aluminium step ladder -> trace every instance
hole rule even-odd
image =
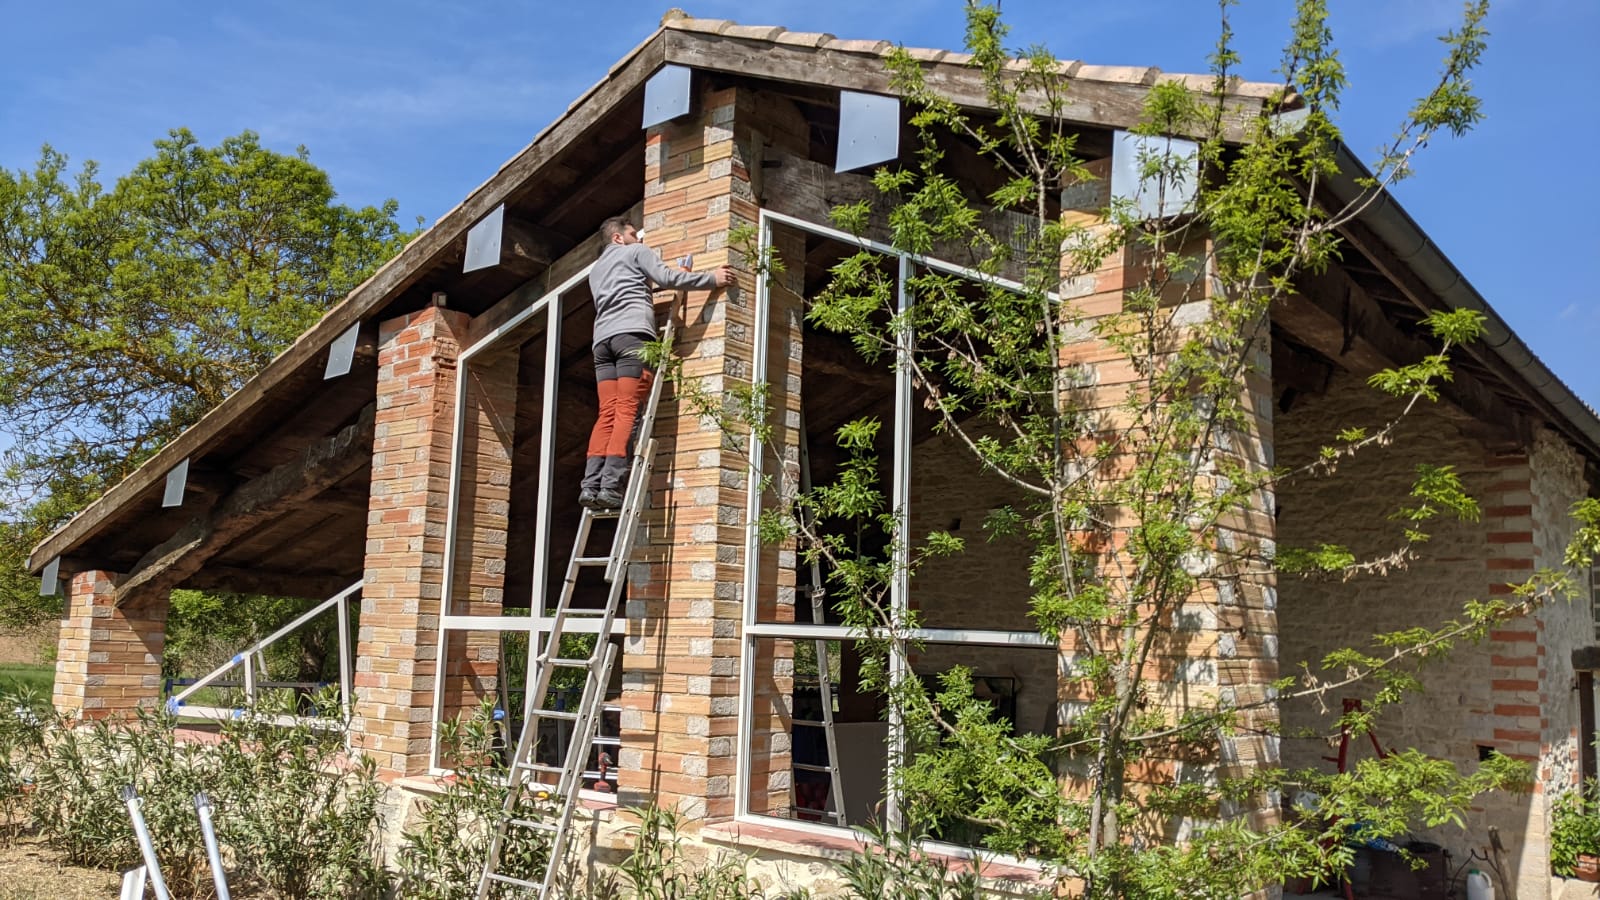
[[[799,763],[791,764],[796,771],[828,776],[831,810],[820,810],[822,815],[832,817],[837,825],[846,825],[842,780],[840,774],[833,705],[833,690],[827,641],[819,639],[814,642],[821,713],[820,719],[792,719],[792,726],[819,729],[824,732],[827,761],[826,765]],[[810,564],[810,586],[804,590],[809,597],[813,624],[826,624],[826,592],[820,558],[813,557]],[[803,413],[799,423],[800,488],[802,495],[810,494],[812,487],[809,453]],[[804,511],[808,519],[814,514]]]
[[[479,900],[488,900],[499,883],[543,899],[553,896],[596,732],[605,709],[605,693],[618,651],[610,636],[626,577],[637,525],[644,507],[656,446],[652,433],[663,384],[667,379],[657,371],[645,407],[637,418],[634,454],[622,506],[615,510],[583,509],[548,638],[536,651],[534,683],[528,687],[523,725],[508,776],[508,791],[488,852],[476,895]],[[502,874],[498,871],[505,847],[517,831],[548,835],[549,848],[542,878],[533,881]],[[585,672],[581,697],[575,709],[546,709],[553,674],[558,668]],[[562,766],[534,761],[543,721],[568,724],[571,734]],[[567,621],[572,618],[599,619],[595,642],[587,657],[563,658],[560,654]],[[604,608],[574,608],[571,604],[582,571],[603,568],[608,590]],[[608,518],[618,522],[607,554],[586,556],[594,522]],[[526,790],[551,801],[550,817],[522,818],[516,814]],[[670,348],[674,335],[670,320],[662,335]]]

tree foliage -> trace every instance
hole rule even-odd
[[[1417,465],[1413,489],[1387,512],[1392,550],[1366,559],[1333,542],[1283,549],[1248,524],[1260,496],[1297,479],[1332,478],[1347,457],[1388,451],[1400,420],[1440,397],[1458,347],[1479,338],[1483,317],[1471,310],[1432,314],[1425,321],[1434,351],[1418,362],[1377,373],[1369,385],[1393,399],[1394,419],[1379,428],[1346,427],[1313,463],[1288,471],[1250,450],[1257,401],[1247,386],[1266,358],[1270,307],[1339,259],[1339,230],[1412,172],[1416,153],[1439,136],[1466,133],[1483,114],[1467,77],[1484,53],[1486,2],[1467,3],[1435,83],[1411,108],[1350,203],[1332,207],[1323,186],[1339,174],[1337,114],[1346,79],[1321,0],[1299,0],[1280,64],[1278,92],[1243,113],[1234,90],[1239,63],[1224,1],[1209,93],[1172,81],[1151,86],[1138,128],[1141,195],[1089,212],[1055,209],[1053,200],[1095,179],[1067,115],[1072,82],[1047,50],[1009,51],[997,6],[967,3],[967,47],[988,91],[981,115],[943,95],[911,54],[891,53],[888,65],[919,137],[914,163],[880,168],[874,183],[893,208],[882,218],[870,201],[836,208],[834,225],[919,257],[958,247],[976,281],[919,266],[906,284],[913,301],[902,311],[894,268],[868,247],[834,266],[829,287],[805,301],[810,323],[848,337],[866,358],[906,366],[939,427],[1026,500],[990,515],[987,533],[1025,538],[1032,548],[1032,616],[1040,632],[1062,642],[1067,716],[1056,736],[1013,736],[958,668],[932,692],[908,671],[905,644],[890,638],[918,625],[917,612],[890,604],[891,584],[935,556],[971,551],[951,533],[904,534],[876,479],[872,421],[853,422],[839,433],[847,460],[836,482],[802,493],[779,459],[763,464],[768,486],[785,501],[759,523],[768,541],[798,540],[807,555],[825,560],[838,613],[862,634],[864,685],[887,693],[905,726],[912,761],[897,769],[909,827],[975,827],[988,848],[1056,861],[1075,895],[1090,897],[1234,897],[1294,875],[1326,877],[1351,862],[1344,829],[1359,820],[1373,837],[1396,838],[1412,827],[1458,822],[1479,793],[1521,785],[1527,767],[1498,755],[1469,773],[1411,750],[1336,775],[1223,766],[1220,756],[1236,738],[1273,733],[1278,703],[1363,686],[1373,698],[1337,723],[1360,734],[1385,707],[1420,689],[1419,670],[1503,620],[1573,596],[1597,549],[1594,500],[1572,510],[1580,526],[1565,568],[1539,572],[1505,596],[1463,600],[1458,617],[1392,632],[1306,663],[1304,674],[1241,691],[1196,692],[1177,710],[1156,699],[1147,673],[1182,636],[1175,622],[1184,605],[1209,595],[1269,588],[1279,577],[1377,578],[1416,557],[1438,521],[1475,521],[1480,510],[1450,465]],[[726,427],[731,447],[773,443],[767,386],[701,392],[691,382],[679,390]],[[978,148],[1001,173],[1000,187],[976,197],[944,160],[953,137]],[[1123,273],[1117,308],[1076,303],[1069,288],[1113,266]],[[1315,798],[1314,815],[1276,823],[1244,817],[1294,790]],[[815,525],[833,519],[880,530],[885,551],[871,554]],[[1086,358],[1127,360],[1132,375],[1106,391]],[[1176,760],[1198,762],[1208,778],[1152,779],[1153,766]],[[1013,232],[995,228],[990,209],[1026,218]],[[769,274],[781,260],[748,253]]]
[[[33,170],[0,171],[0,432],[9,438],[0,490],[4,596],[0,618],[25,619],[37,610],[36,591],[19,568],[28,547],[116,482],[250,378],[404,244],[394,202],[358,208],[339,203],[330,180],[302,148],[290,156],[272,151],[249,131],[207,147],[181,128],[155,143],[155,153],[107,188],[93,162],[71,175],[66,157],[46,146]]]

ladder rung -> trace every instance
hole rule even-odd
[[[824,728],[828,727],[827,722],[816,720],[792,719],[791,722],[792,725],[818,728]]]
[[[603,746],[621,746],[621,737],[610,737],[597,735],[591,740],[591,744]]]
[[[532,712],[534,717],[557,719],[567,721],[576,721],[579,717],[579,713],[575,711],[537,709]]]
[[[530,890],[538,890],[542,889],[542,885],[538,883],[496,873],[488,873],[488,880],[510,884]]]
[[[792,763],[792,766],[795,770],[807,772],[818,773],[833,774],[833,769],[828,766],[822,766],[800,763]]]
[[[534,820],[513,818],[507,820],[508,824],[525,828],[553,833],[557,830],[558,825],[541,820]]]
[[[620,517],[622,511],[619,507],[615,509],[602,509],[604,510],[588,509],[585,510],[586,514],[595,519],[615,519]]]
[[[559,667],[578,668],[588,669],[597,661],[591,658],[583,659],[554,657],[542,661]]]
[[[611,562],[611,556],[599,556],[597,557],[575,557],[572,561],[575,566],[582,567],[590,567],[609,566]]]
[[[558,766],[554,766],[546,764],[530,762],[522,762],[517,764],[518,767],[529,770],[543,773],[559,775],[563,774],[565,770]]]
[[[609,610],[602,608],[569,608],[564,615],[568,617],[589,617],[596,618],[605,616]]]

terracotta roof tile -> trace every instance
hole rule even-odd
[[[690,17],[683,17],[667,20],[662,23],[663,28],[676,30],[718,34],[735,25],[731,20],[717,19],[701,19]]]
[[[772,41],[787,30],[780,26],[750,26],[734,24],[719,33],[727,36],[766,41]]]
[[[822,48],[845,53],[878,56],[886,55],[895,45],[890,41],[840,39],[829,33],[789,31],[779,26],[749,26],[722,19],[696,19],[674,8],[663,17],[661,28],[724,35],[749,40],[767,41],[781,45],[811,48]],[[1214,76],[1201,73],[1163,73],[1159,68],[1086,64],[1077,60],[1061,60],[1057,70],[1067,77],[1100,82],[1150,86],[1159,83],[1178,83],[1193,91],[1208,92],[1214,87]],[[930,64],[967,65],[972,62],[971,54],[935,48],[908,48],[904,50],[913,58]],[[1241,96],[1262,99],[1271,97],[1281,86],[1272,83],[1250,82],[1235,79],[1230,81],[1229,92]],[[1019,68],[1025,64],[1014,61],[1009,66]]]
[[[838,51],[871,55],[881,55],[893,46],[890,42],[882,40],[848,40],[835,38],[825,45],[826,49]]]
[[[1163,73],[1156,79],[1156,83],[1177,83],[1191,91],[1209,93],[1215,88],[1216,76],[1208,74],[1171,73]]]
[[[1152,83],[1161,70],[1150,67],[1138,67],[1106,65],[1082,65],[1072,77],[1079,79],[1111,83],[1120,83],[1140,85],[1147,85]]]
[[[906,52],[911,58],[926,62],[936,62],[947,61],[951,55],[950,51],[927,48],[904,48]]]
[[[835,36],[829,33],[803,32],[788,31],[777,36],[776,44],[792,45],[817,48],[835,39]]]

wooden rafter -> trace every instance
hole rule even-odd
[[[1298,342],[1357,375],[1369,375],[1386,368],[1414,364],[1438,348],[1397,328],[1373,299],[1343,271],[1333,266],[1325,274],[1303,277],[1299,283],[1300,293],[1279,300],[1272,308],[1272,322]],[[1485,385],[1470,374],[1456,370],[1451,381],[1439,384],[1440,395],[1471,417],[1516,438],[1528,433],[1527,422]]]
[[[313,443],[295,460],[281,465],[237,487],[209,511],[189,521],[171,537],[148,552],[118,584],[116,602],[121,607],[162,595],[196,575],[208,560],[263,523],[301,505],[369,463],[374,432],[375,404],[368,404],[353,423],[337,433]]]

